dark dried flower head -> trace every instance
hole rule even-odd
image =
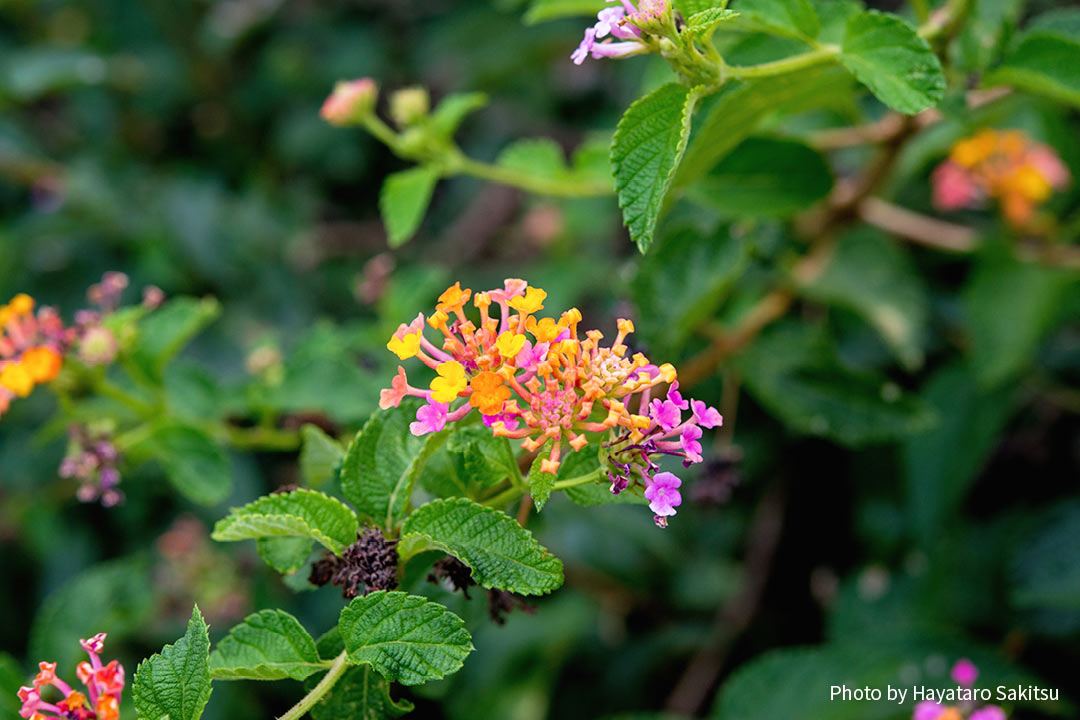
[[[398,554],[396,550],[396,541],[388,541],[377,528],[368,528],[359,534],[356,541],[345,549],[331,580],[334,585],[342,587],[343,596],[348,599],[377,590],[390,590],[396,588],[398,581],[397,576]]]
[[[309,577],[309,582],[314,585],[321,587],[330,582],[335,574],[344,564],[343,560],[330,552],[326,552],[323,558],[313,563]]]
[[[535,607],[526,603],[522,597],[508,591],[488,589],[489,614],[492,621],[500,625],[505,624],[505,615],[518,608],[528,614],[535,614]]]
[[[428,581],[437,584],[442,580],[447,580],[454,589],[462,591],[466,598],[469,598],[468,588],[476,584],[472,578],[470,568],[454,556],[447,556],[434,563],[433,572],[428,575]]]

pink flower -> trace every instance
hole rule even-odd
[[[417,421],[410,424],[410,431],[415,436],[421,436],[429,433],[441,431],[445,427],[447,420],[448,403],[430,401],[429,403],[420,407],[416,414]]]
[[[92,637],[93,638],[80,640],[80,645],[86,652],[100,654],[103,650],[104,646],[104,642],[107,637],[107,633],[98,633]]]
[[[589,56],[595,45],[596,32],[595,28],[586,28],[583,38],[577,49],[572,53],[571,58],[575,65],[581,65]]]
[[[999,706],[989,705],[975,711],[970,715],[968,720],[1006,720],[1007,717],[1005,713]]]
[[[680,443],[689,463],[697,463],[703,461],[702,452],[702,445],[698,440],[702,437],[703,431],[696,425],[687,425],[683,430],[680,437]]]
[[[672,430],[681,423],[681,413],[679,407],[674,403],[669,400],[664,400],[654,399],[650,405],[650,414],[653,420],[661,426],[666,431]]]
[[[973,686],[978,676],[978,668],[968,659],[964,658],[957,661],[953,667],[951,672],[951,676],[954,681],[960,685],[967,687]]]
[[[704,402],[696,400],[690,400],[694,420],[697,424],[707,428],[712,428],[721,426],[723,422],[723,418],[715,408],[709,406]]]
[[[974,206],[980,201],[981,195],[977,185],[966,169],[951,161],[946,161],[936,168],[931,177],[934,205],[941,210],[955,210]]]
[[[928,700],[919,703],[915,708],[912,720],[937,720],[945,710],[945,707],[933,701]]]
[[[341,127],[359,124],[374,108],[378,92],[375,82],[370,78],[362,78],[357,80],[337,82],[332,93],[326,100],[320,110],[321,117],[330,124]]]
[[[658,526],[665,527],[667,523],[666,517],[676,515],[675,507],[681,504],[682,499],[678,489],[681,485],[681,480],[671,472],[662,472],[654,476],[651,483],[644,493],[645,498],[649,501],[650,508],[655,514],[655,520]]]
[[[550,342],[539,343],[534,347],[529,340],[525,340],[524,344],[514,359],[516,368],[532,368],[545,361],[550,347]]]
[[[390,389],[381,389],[380,395],[379,407],[382,409],[395,408],[399,406],[403,397],[407,394],[408,388],[408,384],[406,374],[403,367],[399,366],[397,375],[392,381]]]
[[[678,409],[683,410],[688,409],[689,405],[678,390],[679,386],[679,382],[675,381],[670,386],[667,395],[667,400],[675,404]]]
[[[1052,187],[1059,190],[1064,188],[1070,180],[1069,172],[1053,149],[1041,144],[1032,148],[1028,153],[1027,160]]]
[[[485,426],[490,428],[499,422],[504,423],[506,430],[513,431],[517,429],[519,424],[519,419],[516,415],[509,413],[499,413],[492,415],[485,415],[481,414],[482,421]]]

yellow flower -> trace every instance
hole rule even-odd
[[[473,391],[469,399],[470,405],[479,409],[483,415],[494,415],[501,412],[504,404],[510,397],[511,393],[510,389],[503,384],[503,379],[496,373],[489,371],[484,371],[473,377],[470,384]]]
[[[393,335],[387,344],[387,348],[398,356],[402,360],[414,357],[418,354],[420,346],[421,331],[408,334],[400,338]]]
[[[32,376],[28,369],[18,362],[13,362],[0,369],[0,385],[16,395],[20,397],[26,397],[32,392],[34,385],[34,381]]]
[[[1006,191],[1014,191],[1028,200],[1038,203],[1046,201],[1052,193],[1052,187],[1043,175],[1030,165],[1024,165],[1016,170],[1012,177],[1006,183]]]
[[[432,328],[437,330],[446,328],[446,323],[449,318],[448,314],[442,310],[437,310],[427,321]]]
[[[525,296],[512,298],[508,302],[509,306],[524,314],[528,314],[537,312],[543,308],[543,302],[546,298],[547,294],[544,290],[535,287],[529,286],[526,290]]]
[[[9,305],[10,309],[16,314],[21,315],[30,313],[33,309],[34,305],[33,299],[28,295],[20,293],[13,298]]]
[[[459,282],[454,282],[456,283],[441,294],[436,309],[446,312],[450,312],[460,310],[471,295],[471,289],[462,289]]]
[[[539,321],[530,316],[526,322],[526,329],[535,336],[538,343],[551,342],[555,340],[561,332],[565,329],[562,323],[558,323],[552,318],[544,318]]]
[[[464,368],[458,361],[448,361],[441,363],[436,369],[439,376],[431,381],[430,387],[433,392],[431,397],[437,402],[448,403],[454,400],[467,386]]]
[[[499,335],[496,341],[496,346],[501,356],[506,359],[514,358],[521,350],[526,340],[525,336],[508,331]]]
[[[50,347],[39,347],[28,350],[23,354],[22,363],[34,382],[39,383],[49,382],[57,377],[62,366],[62,356]]]
[[[970,138],[956,142],[951,149],[950,156],[953,161],[964,167],[971,167],[987,159],[995,150],[997,143],[997,132],[986,128]]]

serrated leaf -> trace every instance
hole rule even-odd
[[[230,630],[210,655],[210,670],[213,678],[223,680],[249,679],[254,680],[275,680],[289,678],[301,680],[328,667],[329,663],[321,659],[314,640],[295,617],[282,610],[268,609],[250,615]]]
[[[820,31],[820,22],[814,9],[808,0],[737,0],[734,9],[740,14],[735,23],[742,27],[803,39],[815,39]]]
[[[230,495],[232,488],[232,475],[229,460],[223,449],[203,431],[190,426],[170,423],[156,428],[148,441],[138,447],[148,450],[161,464],[169,481],[177,491],[193,502],[205,505],[214,505],[223,501]]]
[[[300,474],[305,484],[312,487],[322,486],[335,477],[344,457],[345,449],[337,440],[329,436],[317,426],[307,423],[301,429],[302,446],[299,457]]]
[[[724,8],[712,7],[693,14],[686,21],[686,28],[684,32],[690,33],[693,38],[703,43],[708,43],[716,29],[723,23],[738,17],[739,13]]]
[[[751,134],[770,117],[780,114],[807,111],[849,100],[852,77],[840,67],[819,67],[742,84],[729,84],[719,93],[697,131],[675,175],[674,187],[684,187],[696,181]]]
[[[311,716],[316,720],[382,720],[401,717],[414,709],[413,704],[407,700],[394,701],[391,697],[389,685],[383,677],[373,670],[370,665],[365,664],[347,670],[328,695],[324,696],[311,710]],[[317,678],[312,678],[304,685],[310,693],[317,683]]]
[[[1029,29],[1020,35],[1019,40],[1007,54],[1003,63],[989,74],[984,84],[1010,84],[1020,89],[1074,105],[1080,105],[1080,67],[1076,60],[1080,50],[1080,10],[1063,8],[1046,13],[1035,19]]]
[[[383,184],[379,199],[380,212],[387,231],[389,247],[397,248],[413,236],[419,227],[429,204],[435,186],[439,178],[439,171],[431,166],[420,166],[388,175]]]
[[[827,196],[833,184],[832,173],[822,155],[805,144],[796,141],[771,138],[749,138],[737,147],[690,189],[690,198],[729,217],[760,217],[785,218],[807,208]]]
[[[169,300],[158,309],[148,314],[140,321],[133,351],[133,361],[150,378],[160,380],[165,366],[191,339],[220,315],[221,307],[219,302],[211,298],[176,297]]]
[[[566,175],[569,171],[562,148],[555,141],[545,138],[531,138],[514,142],[500,153],[496,161],[497,165],[522,172],[530,175],[547,179],[557,179]]]
[[[217,522],[211,537],[219,541],[235,541],[267,537],[300,537],[313,539],[338,555],[357,538],[358,524],[356,516],[351,509],[339,500],[313,490],[299,489],[295,491],[264,496],[241,508],[234,508],[227,517]]]
[[[294,573],[304,565],[312,550],[313,540],[303,537],[261,537],[256,540],[258,553],[269,566],[281,573],[286,574]]]
[[[345,496],[363,516],[388,529],[401,519],[417,478],[433,453],[446,441],[449,431],[434,433],[422,438],[411,435],[409,426],[420,403],[411,397],[401,402],[401,407],[378,411],[373,414],[347,450],[340,473],[342,490]]]
[[[466,116],[488,105],[488,99],[486,94],[478,92],[472,93],[456,93],[448,95],[442,100],[430,116],[429,125],[436,135],[449,139],[453,136]]]
[[[503,512],[480,505],[466,498],[455,498],[431,501],[410,514],[403,525],[399,553],[406,559],[423,550],[436,549],[452,554],[471,568],[473,579],[484,588],[504,590],[527,595],[542,595],[561,587],[563,580],[562,563],[537,542],[531,533]]]
[[[873,231],[856,231],[845,235],[839,239],[828,267],[811,283],[803,287],[802,292],[813,299],[847,308],[860,315],[877,330],[905,367],[915,369],[922,365],[924,354],[923,348],[929,320],[929,303],[924,284],[909,254],[891,239]]]
[[[643,253],[651,243],[663,201],[686,146],[690,131],[692,112],[698,98],[698,92],[678,83],[668,83],[632,104],[620,121],[611,146],[611,160],[614,171],[615,187],[624,220],[632,239]]]
[[[440,604],[398,591],[378,591],[354,599],[341,612],[339,627],[350,662],[355,664],[368,663],[389,681],[415,685],[441,678],[460,669],[466,656],[474,649],[463,620]]]
[[[207,626],[196,605],[184,636],[171,645],[166,645],[160,652],[141,662],[136,670],[132,686],[134,702],[140,720],[197,720],[202,714],[212,691],[209,667],[209,639]]]
[[[788,425],[799,432],[828,437],[842,444],[853,447],[896,440],[930,428],[935,419],[934,414],[920,399],[909,394],[879,375],[853,372],[841,366],[835,356],[835,352],[821,329],[791,322],[777,325],[769,329],[738,358],[738,366],[743,373],[748,391],[764,406]]]
[[[913,114],[936,105],[944,95],[946,81],[939,59],[925,39],[921,38],[911,26],[897,16],[876,11],[869,11],[851,17],[848,21],[840,57],[841,62],[886,105],[899,112]]]
[[[539,451],[531,466],[526,478],[526,483],[529,489],[529,493],[537,510],[541,511],[549,498],[554,486],[556,475],[552,473],[541,472],[542,462],[549,457],[552,441],[548,441]]]

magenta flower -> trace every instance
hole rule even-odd
[[[666,527],[667,523],[666,517],[676,515],[675,507],[681,504],[682,498],[678,490],[682,482],[677,476],[669,472],[664,472],[654,475],[649,486],[644,492],[644,496],[649,502],[650,509],[655,513],[655,523],[661,527]]]
[[[919,703],[915,708],[912,720],[937,720],[944,711],[945,707],[934,701],[927,700]]]
[[[667,400],[673,403],[678,409],[683,410],[688,409],[689,405],[678,390],[679,386],[678,381],[673,381],[670,386],[667,395]]]
[[[973,686],[978,676],[978,669],[970,659],[963,658],[957,661],[953,667],[951,672],[951,676],[954,681],[960,685],[967,687]]]
[[[702,446],[699,440],[702,436],[703,432],[697,425],[687,425],[683,430],[680,437],[680,444],[687,458],[687,465],[703,461],[702,452]]]
[[[1007,717],[1005,713],[999,706],[989,705],[975,711],[970,715],[968,720],[1006,720]]]
[[[640,9],[635,7],[629,0],[619,0],[622,7],[611,7],[601,10],[597,16],[597,22],[585,31],[583,40],[572,54],[571,59],[575,64],[581,65],[587,57],[600,58],[617,58],[649,51],[649,46],[642,42],[642,30],[633,23],[652,22],[659,21],[668,10],[666,0],[641,0]],[[599,41],[609,35],[624,42]]]
[[[517,429],[519,424],[519,418],[515,415],[511,413],[499,413],[492,415],[481,415],[482,421],[485,426],[491,428],[497,423],[502,422],[505,426],[505,430],[513,431]]]
[[[669,431],[678,426],[681,422],[681,412],[678,406],[669,400],[664,400],[654,399],[650,405],[650,417],[665,431]]]
[[[691,400],[690,404],[692,409],[694,420],[696,423],[706,428],[712,428],[721,426],[723,421],[722,417],[716,409],[709,406],[704,402],[696,400]]]
[[[445,427],[447,420],[448,404],[431,401],[426,405],[421,406],[417,411],[416,415],[417,421],[410,423],[410,430],[414,437],[440,431]]]

